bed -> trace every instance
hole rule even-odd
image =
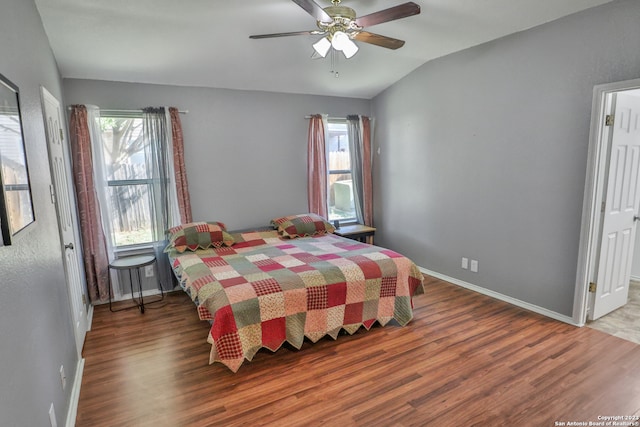
[[[341,329],[352,335],[361,327],[370,329],[376,321],[383,326],[393,320],[403,327],[413,318],[412,296],[423,293],[422,274],[411,260],[391,250],[347,239],[330,233],[332,225],[325,223],[325,233],[304,233],[293,238],[282,228],[271,230],[227,233],[222,223],[205,223],[208,231],[217,224],[219,236],[206,238],[204,244],[198,243],[186,248],[182,245],[170,245],[166,251],[178,282],[196,304],[200,319],[211,321],[208,342],[212,345],[209,363],[220,362],[236,373],[245,359],[250,361],[262,347],[276,352],[286,341],[299,350],[305,338],[315,342],[327,335],[336,339]],[[201,225],[192,241],[201,241],[205,225]],[[208,241],[219,242],[212,246]]]

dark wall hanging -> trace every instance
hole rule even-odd
[[[35,221],[26,156],[19,102],[19,91],[17,86],[0,74],[0,221],[1,237],[0,246],[10,245],[15,235]]]

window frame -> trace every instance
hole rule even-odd
[[[331,188],[330,179],[331,175],[335,175],[350,174],[353,180],[352,168],[348,169],[331,169],[330,162],[330,141],[327,139],[326,144],[327,183],[327,213],[328,219],[332,222],[337,220],[342,224],[353,224],[357,223],[357,218],[354,209],[354,213],[353,217],[341,218],[332,217],[331,212],[331,206],[329,202],[330,200]],[[327,131],[329,131],[330,124],[334,124],[347,125],[347,121],[346,118],[327,118]],[[349,148],[349,152],[350,154],[350,144],[348,131],[348,127],[345,133],[346,139],[346,143]],[[355,195],[353,192],[353,187],[351,187],[351,197],[355,202]],[[349,164],[351,167],[351,155],[349,154],[350,160]]]
[[[151,195],[153,192],[153,186],[157,179],[149,177],[148,171],[146,171],[146,178],[134,179],[109,179],[105,175],[105,184],[107,191],[105,195],[107,206],[106,212],[108,216],[111,246],[114,253],[132,253],[151,248],[156,243],[153,239],[153,230],[151,229],[150,241],[148,241],[122,245],[117,242],[116,235],[116,231],[112,223],[118,219],[112,216],[115,211],[112,198],[109,193],[109,189],[118,187],[122,188],[139,186],[137,185],[146,186],[149,207],[150,211],[153,210],[154,202]],[[103,110],[100,116],[100,120],[105,118],[118,119],[129,119],[133,120],[138,119],[143,120],[143,113],[132,113],[128,112],[124,113]],[[107,168],[106,158],[103,158],[103,168]],[[101,137],[101,149],[104,150],[104,141]],[[152,217],[148,221],[153,222]],[[153,216],[152,211],[149,215]]]

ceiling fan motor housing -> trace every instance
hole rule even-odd
[[[334,6],[330,6],[323,9],[333,20],[329,22],[318,21],[317,24],[321,31],[328,33],[327,37],[330,41],[336,32],[342,32],[348,35],[352,39],[356,36],[358,32],[363,29],[355,23],[356,13],[354,9],[344,6],[340,6],[334,4]]]
[[[350,20],[354,20],[356,17],[356,13],[354,9],[344,6],[330,6],[323,9],[327,14],[333,18],[344,18]]]

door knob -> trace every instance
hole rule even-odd
[[[67,243],[69,244],[65,244],[64,247],[65,249],[69,249],[73,250],[74,248],[74,247],[73,243]]]
[[[634,222],[640,220],[640,216],[634,216],[633,218]]]

